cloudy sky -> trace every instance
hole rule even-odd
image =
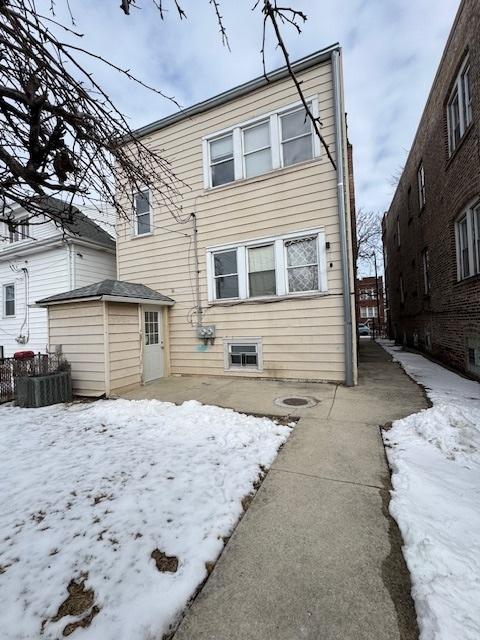
[[[359,207],[381,211],[387,209],[393,192],[392,177],[404,163],[460,0],[289,0],[285,5],[304,10],[309,19],[300,35],[286,31],[286,39],[293,60],[337,42],[343,46],[345,87],[350,139],[354,146],[357,201]],[[223,47],[213,12],[207,0],[180,0],[189,20],[180,21],[175,13],[173,0],[162,0],[171,10],[163,23],[151,0],[137,0],[139,7],[127,18],[118,7],[119,0],[69,0],[78,30],[84,33],[83,46],[103,55],[120,66],[130,68],[136,76],[175,97],[182,106],[190,105],[261,74],[261,17],[258,10],[252,12],[253,0],[222,0],[222,12],[230,40],[231,52]],[[125,80],[107,68],[88,62],[90,67],[134,126],[140,126],[170,113],[176,108],[171,103]],[[270,47],[267,56],[269,68],[281,66],[282,60],[279,52]],[[60,16],[62,0],[57,0],[56,5]]]

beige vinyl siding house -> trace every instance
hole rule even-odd
[[[118,279],[141,283],[174,299],[176,305],[169,309],[171,374],[243,375],[288,379],[345,381],[356,383],[353,288],[352,236],[347,169],[347,150],[339,47],[335,46],[296,63],[297,75],[312,111],[322,119],[322,133],[337,164],[336,172],[315,134],[310,133],[311,157],[301,158],[309,133],[299,140],[311,123],[298,122],[299,97],[291,80],[282,69],[272,74],[270,84],[259,79],[138,131],[144,143],[162,152],[185,187],[181,187],[182,225],[174,220],[165,206],[151,193],[145,194],[130,222],[120,221],[117,226]],[[221,287],[233,286],[231,297],[222,297],[215,271],[225,272],[226,267],[235,269],[233,276],[222,276]],[[199,340],[197,324],[214,328],[215,340]],[[242,365],[232,352],[232,345],[247,345],[254,355],[241,354]],[[292,280],[303,275],[313,284],[292,286]],[[251,294],[255,277],[266,295]],[[224,179],[230,171],[231,182],[215,186],[211,183]],[[287,166],[296,152],[300,148],[300,161]],[[249,176],[263,164],[264,174]],[[345,225],[342,254],[341,215]],[[196,291],[196,258],[198,262],[198,301]],[[264,283],[275,272],[270,288]],[[301,266],[308,258],[311,266]]]

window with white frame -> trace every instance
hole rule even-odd
[[[244,174],[246,178],[264,174],[272,169],[272,160],[270,134],[270,120],[248,127],[242,128],[243,144]]]
[[[463,63],[455,80],[454,85],[447,104],[447,116],[448,132],[449,154],[453,153],[472,120],[472,107],[470,69],[468,56]]]
[[[218,132],[204,138],[204,188],[216,187],[230,183],[236,180],[258,176],[274,170],[293,165],[320,156],[320,142],[314,132],[312,124],[302,104],[297,103],[238,125],[229,130]],[[314,117],[318,117],[318,98],[308,98],[307,103]]]
[[[134,196],[134,209],[135,213],[134,226],[135,235],[139,236],[151,233],[152,231],[151,207],[150,200],[150,193],[148,189],[146,189],[136,193]]]
[[[230,250],[218,251],[213,254],[214,289],[215,293],[215,299],[234,298],[238,297],[239,293],[238,278],[237,253],[235,248]]]
[[[421,162],[417,172],[418,191],[419,207],[421,211],[425,205],[426,201],[425,172],[423,162]]]
[[[15,225],[8,226],[9,238],[9,242],[12,243],[20,241],[29,237],[29,225],[27,220],[25,219],[17,221]]]
[[[467,278],[480,273],[480,202],[479,200],[460,214],[456,222],[457,265],[457,275],[459,280]]]
[[[229,134],[210,141],[209,146],[210,165],[211,185],[213,187],[232,182],[235,179],[234,168],[233,136],[232,133]]]
[[[209,300],[235,299],[242,300],[275,296],[296,295],[323,292],[327,290],[326,277],[325,235],[323,230],[318,229],[309,231],[293,233],[273,238],[260,239],[207,250],[207,265]]]
[[[377,318],[378,316],[378,311],[376,307],[361,307],[360,311],[361,317],[362,318]]]
[[[288,166],[313,158],[313,129],[311,121],[304,107],[300,107],[281,116],[281,135],[282,157],[283,165]]]
[[[429,256],[429,252],[427,248],[422,251],[422,265],[423,269],[424,291],[425,295],[430,295],[430,277]]]
[[[3,316],[8,317],[15,316],[15,284],[7,284],[3,286]]]
[[[272,295],[276,295],[276,281],[275,266],[274,243],[265,245],[250,247],[247,248],[248,258],[248,291],[249,297],[255,297]]]
[[[245,371],[252,370],[257,371],[263,369],[262,346],[262,338],[226,338],[224,341],[224,369],[227,371]]]
[[[285,241],[287,277],[287,288],[288,292],[305,292],[318,290],[318,249],[317,236],[302,238]]]

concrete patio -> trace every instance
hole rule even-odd
[[[399,640],[419,638],[410,589],[410,579],[401,552],[401,539],[396,524],[388,513],[390,481],[379,426],[427,407],[423,393],[378,345],[368,340],[361,343],[359,385],[353,389],[331,384],[307,384],[245,379],[170,378],[148,385],[124,396],[130,398],[155,398],[176,402],[193,399],[250,413],[297,416],[301,418],[288,442],[279,454],[244,517],[237,527],[204,587],[187,613],[175,636],[175,640]],[[285,395],[309,395],[319,400],[317,406],[285,408],[274,405],[274,399]]]

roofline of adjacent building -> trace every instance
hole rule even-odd
[[[145,298],[110,295],[94,295],[88,296],[84,296],[80,298],[73,298],[49,301],[49,299],[37,301],[33,306],[40,307],[44,307],[61,304],[86,302],[87,301],[99,301],[118,302],[156,306],[172,306],[176,303],[174,301]]]
[[[67,244],[75,244],[86,247],[103,251],[115,255],[116,253],[115,240],[111,239],[115,246],[109,246],[101,242],[74,235],[68,231],[64,234],[58,232],[57,234],[40,240],[32,239],[28,239],[24,242],[21,240],[4,247],[0,247],[0,262],[21,258],[26,255],[30,255]]]
[[[254,91],[267,85],[285,78],[289,76],[289,71],[286,65],[273,71],[244,83],[210,98],[137,129],[133,133],[138,138],[145,136],[167,127],[173,124],[221,105]],[[328,47],[310,54],[291,63],[292,70],[297,73],[312,67],[325,61],[331,58],[333,52],[342,50],[338,42]]]
[[[456,28],[467,1],[468,0],[461,0],[459,7],[452,25],[439,63],[423,110],[408,155],[399,181],[394,193],[387,211],[384,214],[384,219],[390,211],[400,189],[405,170],[409,162],[417,141],[421,125],[422,125],[426,112],[429,105],[441,71],[444,62]]]

